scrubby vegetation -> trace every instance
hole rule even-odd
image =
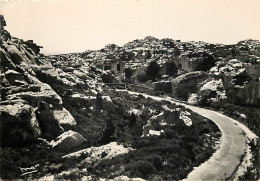
[[[152,180],[158,178],[165,180],[177,180],[185,178],[195,165],[197,166],[209,158],[213,154],[216,139],[221,135],[216,125],[202,117],[192,112],[192,118],[193,122],[192,126],[188,127],[184,123],[177,126],[167,126],[165,133],[165,135],[157,137],[141,137],[142,133],[142,128],[151,114],[150,115],[148,109],[154,109],[160,112],[161,106],[166,102],[153,102],[153,100],[146,100],[141,96],[134,98],[139,100],[139,105],[133,102],[130,97],[126,95],[127,99],[120,100],[114,99],[114,104],[120,104],[123,110],[129,110],[130,105],[131,105],[138,109],[143,108],[145,113],[138,116],[138,117],[133,114],[129,114],[128,121],[127,119],[128,124],[120,124],[115,127],[121,126],[121,129],[116,129],[115,134],[118,141],[123,143],[126,145],[131,145],[135,150],[131,151],[127,154],[110,159],[106,159],[102,161],[92,169],[92,173],[100,177],[113,178],[120,175],[125,175],[129,177],[139,177]]]
[[[147,76],[149,80],[155,81],[156,78],[160,76],[159,71],[160,71],[160,67],[156,61],[151,61],[146,70],[146,76]]]
[[[215,150],[216,142],[220,135],[216,125],[193,112],[191,116],[193,124],[189,127],[183,123],[176,126],[167,126],[164,135],[157,137],[141,137],[143,132],[143,127],[151,116],[159,114],[162,110],[162,105],[171,105],[166,101],[158,102],[151,99],[146,99],[142,96],[131,96],[127,94],[123,95],[113,91],[106,91],[102,94],[110,96],[115,106],[115,111],[103,111],[97,114],[94,111],[75,102],[69,97],[69,91],[65,91],[62,87],[56,85],[55,89],[63,96],[64,104],[77,121],[78,126],[71,128],[85,137],[89,142],[84,147],[103,145],[112,141],[116,141],[134,149],[127,154],[118,156],[111,159],[104,159],[100,162],[87,165],[77,164],[88,155],[84,155],[80,158],[68,159],[61,159],[62,153],[51,152],[48,145],[44,145],[39,148],[40,143],[33,145],[29,148],[5,148],[1,149],[1,170],[5,170],[1,174],[1,178],[21,178],[21,172],[18,167],[29,167],[33,165],[40,164],[37,174],[30,176],[22,176],[22,178],[37,178],[48,175],[56,175],[55,178],[64,179],[78,179],[85,175],[94,175],[100,178],[113,178],[120,175],[125,175],[131,177],[139,177],[147,179],[154,179],[158,178],[166,180],[178,180],[186,177],[193,167],[197,166],[209,158]],[[139,115],[127,111],[133,109],[141,110]],[[76,170],[71,171],[71,164],[78,165]],[[18,156],[6,157],[11,153]],[[69,174],[60,174],[67,170]],[[88,173],[83,170],[87,167]],[[106,158],[105,152],[102,158]],[[178,107],[184,110],[184,107]]]
[[[260,176],[260,171],[259,173],[260,168],[259,147],[260,146],[259,142],[255,143],[253,139],[249,144],[252,156],[251,161],[252,161],[252,165],[248,167],[246,173],[240,177],[238,178],[241,180],[259,180]]]
[[[119,156],[110,160],[104,160],[94,168],[96,174],[102,177],[108,176],[110,178],[120,175],[126,175],[130,177],[140,177],[153,180],[155,177],[159,177],[164,180],[179,180],[185,178],[194,166],[198,166],[202,162],[209,158],[214,150],[213,148],[212,142],[207,142],[210,138],[204,135],[212,131],[208,129],[209,125],[209,122],[201,122],[201,124],[195,125],[191,128],[183,129],[174,129],[174,127],[166,131],[166,137],[152,138],[140,138],[135,140],[132,145],[135,150],[125,155]],[[214,131],[216,131],[216,127]]]
[[[166,67],[167,71],[166,69],[167,76],[168,75],[172,77],[176,77],[178,72],[178,69],[176,65],[173,61],[168,62],[166,63]]]

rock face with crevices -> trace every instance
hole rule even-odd
[[[187,111],[182,111],[181,108],[176,108],[172,109],[170,108],[166,105],[164,105],[163,107],[162,105],[163,111],[157,115],[153,115],[147,122],[146,125],[143,126],[143,137],[158,136],[164,135],[166,130],[168,126],[179,126],[177,127],[186,126],[190,126],[192,125],[192,121],[190,117],[188,116],[192,115]]]
[[[260,68],[259,64],[251,65],[246,64],[236,59],[231,59],[233,60],[230,60],[226,63],[220,62],[214,67],[210,70],[211,75],[214,77],[221,78],[226,92],[228,102],[233,103],[238,105],[251,106],[260,106]]]
[[[25,102],[24,102],[17,100],[16,101],[3,102],[0,108],[1,112],[1,122],[0,127],[1,141],[1,145],[10,146],[14,145],[18,146],[22,144],[20,143],[25,143],[30,141],[35,140],[40,136],[42,132],[40,128],[34,112],[34,110],[30,105]]]
[[[60,152],[68,152],[72,150],[73,149],[79,148],[81,146],[88,141],[83,137],[83,136],[76,132],[70,130],[70,131],[65,132],[59,136],[49,144],[52,146],[53,150]]]
[[[57,82],[62,80],[54,74],[58,71],[38,53],[41,47],[30,41],[25,41],[13,37],[4,29],[5,23],[1,23],[1,75],[1,117],[0,122],[1,142],[1,146],[17,146],[36,141],[40,136],[52,140],[65,131],[61,126],[71,126],[76,124],[76,122],[72,115],[64,108],[62,98],[53,90],[51,86],[39,80],[40,76],[48,77],[52,76],[53,80]],[[2,16],[1,17],[1,22],[5,22]],[[42,75],[38,73],[42,71]]]

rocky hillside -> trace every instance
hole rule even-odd
[[[249,65],[240,61],[236,59],[232,59],[231,61],[225,62],[220,61],[216,63],[217,65],[211,68],[210,71],[209,77],[205,79],[205,81],[200,83],[197,87],[197,94],[190,95],[189,103],[198,103],[203,105],[208,105],[212,102],[227,102],[238,105],[244,106],[248,106],[259,107],[260,103],[260,83],[259,77],[260,64]]]
[[[80,88],[82,86],[87,87],[86,94],[90,95],[94,95],[101,89],[97,82],[101,82],[98,78],[99,73],[95,73],[95,69],[92,70],[90,66],[84,66],[79,69],[67,66],[67,69],[73,69],[73,71],[66,71],[53,67],[48,59],[39,53],[41,47],[35,44],[32,40],[28,41],[24,41],[20,39],[11,36],[3,27],[7,24],[1,15],[1,125],[1,145],[6,146],[18,146],[31,141],[36,140],[40,137],[46,138],[50,140],[56,137],[63,132],[65,127],[69,127],[76,125],[76,121],[64,106],[62,99],[53,89],[50,85],[61,85],[67,88],[65,91],[69,91],[71,87],[76,87]]]
[[[224,88],[223,97],[227,97],[226,101],[233,104],[242,105],[259,106],[259,98],[260,56],[260,42],[257,40],[245,40],[232,45],[217,44],[213,44],[202,42],[181,42],[180,40],[164,39],[159,39],[148,36],[148,37],[130,42],[121,47],[113,44],[107,45],[103,49],[94,51],[89,50],[82,53],[53,56],[48,57],[53,61],[54,65],[66,71],[67,64],[76,64],[79,66],[86,64],[90,64],[105,70],[107,65],[111,65],[115,60],[123,62],[123,68],[128,71],[128,76],[131,83],[135,83],[146,82],[149,78],[145,75],[147,68],[151,62],[156,61],[160,69],[156,80],[158,83],[153,86],[155,91],[163,91],[167,93],[172,93],[175,98],[181,99],[186,101],[191,93],[197,93],[202,86],[204,80],[208,81],[221,79]],[[193,75],[195,71],[201,71],[208,72],[209,75],[202,73],[204,78],[198,79]],[[114,80],[113,77],[103,76],[103,81],[112,83],[119,82],[119,80]],[[113,75],[122,81],[122,72],[118,72]],[[214,98],[216,94],[212,93],[210,97]],[[165,79],[170,82],[164,83]],[[111,68],[112,72],[116,69]],[[127,77],[127,71],[124,75]],[[182,91],[185,86],[185,91]]]
[[[234,45],[214,44],[206,43],[201,41],[197,42],[192,41],[190,42],[181,42],[180,40],[164,39],[159,39],[149,36],[143,39],[138,39],[128,43],[121,47],[113,44],[107,45],[103,49],[94,51],[90,50],[86,51],[83,53],[79,54],[79,56],[90,62],[101,61],[110,61],[114,59],[119,59],[123,61],[127,62],[127,66],[130,66],[134,68],[144,66],[152,60],[156,60],[161,65],[169,61],[173,61],[187,71],[202,70],[205,66],[205,62],[202,68],[201,64],[205,58],[212,58],[216,60],[214,61],[225,60],[238,59],[246,63],[250,63],[254,64],[260,61],[260,42],[257,40],[247,40],[241,41]]]
[[[0,157],[0,179],[36,179],[43,180],[74,179],[78,180],[113,179],[140,177],[147,179],[163,179],[168,180],[185,178],[192,168],[207,160],[217,148],[220,134],[217,126],[198,115],[181,106],[177,106],[166,101],[157,101],[141,96],[130,95],[127,91],[119,91],[105,86],[103,82],[118,82],[115,75],[91,65],[82,54],[70,54],[54,56],[45,56],[39,53],[42,47],[35,44],[32,40],[26,41],[13,37],[3,28],[6,24],[2,15],[1,18],[1,82]],[[116,57],[123,48],[111,45],[102,52],[109,52]],[[127,50],[121,55],[127,57]],[[167,152],[166,156],[161,154]]]

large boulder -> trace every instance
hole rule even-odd
[[[217,80],[218,79],[209,79],[205,81],[204,81],[202,85],[197,94],[190,94],[189,98],[187,102],[191,104],[198,104],[206,106],[205,104],[208,104],[212,102],[221,101],[225,101],[227,97],[226,96],[225,90],[221,79]]]
[[[6,88],[8,91],[9,96],[11,94],[13,94],[21,92],[38,92],[42,89],[41,88],[39,85],[29,84],[29,85],[13,86],[6,87]]]
[[[207,79],[208,78],[208,74],[204,72],[196,71],[198,72],[192,72],[184,74],[176,78],[171,81],[172,85],[172,90],[174,97],[185,100],[187,100],[190,93],[195,93],[198,91],[197,86],[199,83]]]
[[[27,83],[24,78],[22,74],[14,70],[8,70],[5,72],[5,76],[8,81],[10,85],[18,85],[16,86],[22,85],[26,85]]]
[[[77,93],[76,93],[71,96],[72,101],[71,104],[75,106],[85,106],[92,107],[90,106],[96,107],[96,108],[101,110],[101,109],[109,111],[113,111],[115,108],[115,106],[112,101],[110,97],[108,96],[103,96],[100,94],[99,94],[100,96],[88,96]]]
[[[1,145],[8,146],[20,146],[26,143],[37,140],[37,138],[41,135],[41,131],[35,115],[34,110],[31,106],[22,101],[17,100],[17,101],[12,102],[8,101],[9,104],[5,105],[1,105],[0,109],[1,111],[0,127],[1,139]]]
[[[78,70],[74,70],[73,73],[73,74],[82,79],[87,79],[87,75],[84,73]]]
[[[12,61],[16,64],[21,64],[24,60],[25,62],[25,58],[23,54],[20,50],[18,50],[16,46],[12,45],[7,45],[6,48],[7,49]]]
[[[39,102],[43,102],[42,101],[53,105],[54,107],[59,109],[62,108],[62,100],[60,96],[47,84],[45,84],[41,82],[36,78],[30,75],[31,83],[34,83],[35,86],[31,86],[31,88],[26,91],[21,90],[21,92],[17,91],[17,92],[13,94],[9,94],[6,98],[9,100],[11,100],[19,98],[26,100],[31,106],[36,107],[37,107]],[[40,90],[39,88],[40,85]]]
[[[143,126],[143,132],[142,137],[159,136],[165,135],[165,130],[170,126],[179,127],[180,129],[184,127],[182,126],[191,126],[192,124],[192,119],[191,121],[190,116],[191,114],[187,111],[182,111],[182,109],[181,108],[171,107],[170,105],[170,109],[167,105],[163,105],[165,106],[162,106],[163,110],[164,111],[158,114],[159,115],[154,115],[148,120],[146,125]]]
[[[8,95],[8,99],[13,99],[17,98],[17,97],[25,100],[29,102],[28,103],[34,107],[37,107],[38,103],[42,101],[49,103],[55,106],[60,107],[62,103],[61,100],[61,99],[56,93],[51,91],[41,92],[35,92],[29,91],[27,92],[21,92],[14,94]]]
[[[15,64],[11,61],[11,59],[7,53],[6,53],[4,49],[0,48],[1,62],[1,68],[4,69],[2,68],[6,67],[10,69],[14,69],[16,68]]]
[[[54,119],[58,121],[58,122],[61,126],[66,125],[64,126],[68,125],[69,126],[76,125],[76,122],[72,115],[71,115],[69,111],[68,111],[64,108],[60,110],[55,110],[53,111]]]
[[[75,151],[77,151],[74,149],[80,149],[81,146],[87,142],[87,141],[83,136],[76,132],[70,130],[66,132],[65,132],[59,136],[54,140],[50,142],[50,144],[55,151],[67,153],[72,150]]]
[[[34,40],[30,40],[23,42],[31,49],[32,49],[35,54],[39,54],[40,52],[40,48],[44,48],[41,46],[39,46],[32,41]]]
[[[143,126],[143,136],[148,136],[153,135],[152,132],[155,133],[152,131],[160,130],[161,128],[161,124],[164,120],[169,114],[169,113],[166,109],[165,111],[160,113],[161,114],[155,115],[154,115],[148,120],[146,125]]]

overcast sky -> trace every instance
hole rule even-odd
[[[5,17],[7,24],[6,29],[14,36],[26,40],[32,39],[38,44],[44,46],[42,53],[51,54],[75,52],[82,52],[89,49],[98,49],[102,48],[107,44],[114,43],[118,45],[122,45],[130,41],[148,36],[153,36],[159,38],[166,38],[179,39],[182,41],[203,41],[211,43],[218,43],[231,44],[249,38],[260,40],[260,0],[66,0],[53,2],[47,1],[37,2],[38,0],[27,2],[23,0],[23,2],[5,2],[1,1],[1,12]]]

